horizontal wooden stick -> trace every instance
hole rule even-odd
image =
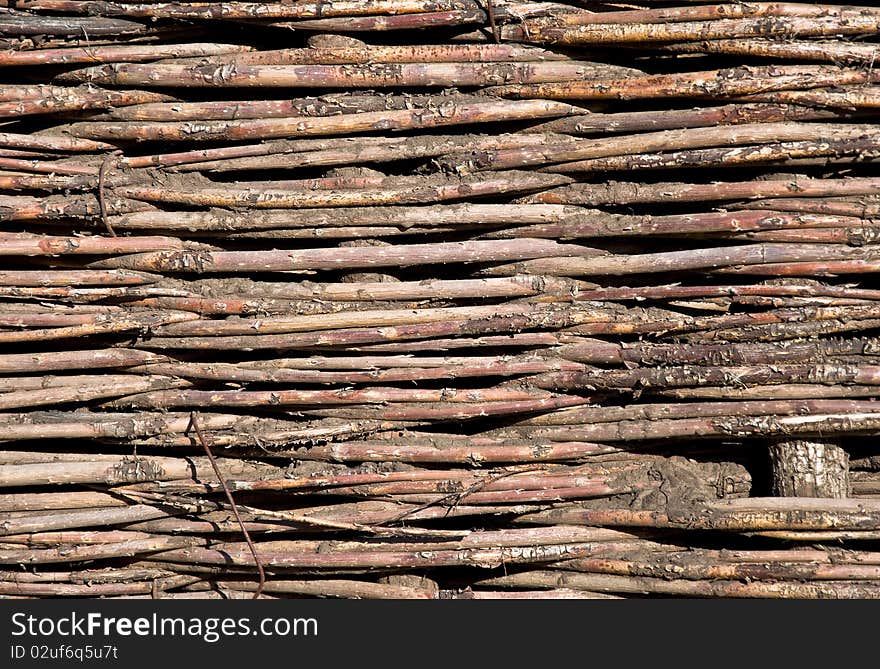
[[[202,577],[180,574],[154,580],[126,583],[96,583],[92,584],[48,583],[28,583],[0,582],[0,592],[5,596],[47,597],[83,597],[87,598],[146,595],[153,596],[158,592],[165,593],[166,590],[171,590],[202,581]]]
[[[779,399],[775,400],[739,400],[735,397],[728,401],[706,402],[687,402],[663,404],[644,403],[621,406],[575,407],[524,419],[514,424],[514,430],[521,430],[516,434],[531,434],[528,430],[522,433],[522,429],[538,426],[585,425],[591,426],[611,422],[634,421],[653,421],[695,417],[765,416],[829,414],[851,412],[855,414],[871,413],[880,409],[880,405],[872,400]]]
[[[736,388],[707,386],[700,388],[675,388],[657,391],[658,396],[679,400],[709,399],[752,400],[805,399],[814,399],[822,397],[874,397],[878,394],[873,386],[829,386],[806,383],[790,383],[780,386],[753,386],[749,388]]]
[[[493,506],[489,505],[473,506],[464,504],[453,507],[428,506],[368,500],[348,503],[342,502],[326,506],[303,508],[296,511],[272,511],[241,506],[244,519],[259,518],[264,529],[276,531],[283,528],[311,527],[324,529],[376,533],[377,527],[389,522],[399,522],[403,513],[409,522],[442,518],[484,517],[499,514],[527,513],[540,510],[543,505],[533,504],[505,505]],[[183,527],[184,531],[215,532],[219,524],[230,532],[240,532],[240,526],[234,522],[229,523],[229,512],[224,510],[219,512],[199,514],[203,520],[196,525],[183,519],[169,518],[159,521],[139,523],[134,528],[160,532],[175,531]],[[381,534],[393,529],[400,534],[408,529],[412,532],[419,528],[377,528]],[[244,520],[248,523],[257,521]],[[438,530],[427,530],[432,533]]]
[[[388,160],[390,156],[427,155],[431,145],[423,138],[367,137],[353,138],[278,139],[256,143],[121,158],[121,164],[132,168],[159,166],[179,171],[218,170],[230,164],[253,167],[263,161],[277,160],[284,154],[291,163],[339,164],[358,160],[361,155],[367,160]],[[195,103],[181,107],[180,113],[237,120],[239,107],[243,118],[289,117],[288,106],[297,114],[323,117],[380,111],[389,107],[393,111],[409,108],[407,102],[429,108],[449,102],[444,96],[389,97],[374,95],[349,95],[285,101],[216,103]],[[154,116],[162,120],[175,113],[176,105],[140,105],[133,110],[134,120],[149,120]],[[524,135],[504,134],[499,139],[521,143],[536,143],[543,140]],[[459,146],[463,144],[461,135],[449,135],[439,141],[441,146]],[[474,136],[473,142],[491,141],[481,136]],[[474,97],[467,102],[478,103],[484,101]],[[125,116],[121,109],[114,114]]]
[[[729,206],[734,209],[770,208],[781,211],[795,211],[805,213],[810,213],[849,216],[865,219],[870,219],[880,216],[880,201],[875,196],[866,195],[859,197],[845,197],[847,196],[816,198],[774,198],[749,202],[737,202]]]
[[[850,297],[855,299],[874,300],[880,299],[880,291],[867,288],[859,288],[847,286],[836,286],[817,283],[796,283],[788,282],[784,284],[772,283],[728,285],[683,285],[677,284],[657,286],[605,287],[588,288],[579,291],[578,297],[585,300],[614,301],[623,300],[627,301],[684,299],[706,297],[740,296],[819,297],[832,297],[841,298]]]
[[[547,100],[491,100],[485,102],[447,105],[438,109],[424,108],[356,113],[325,117],[301,116],[282,118],[249,119],[222,121],[191,121],[156,123],[142,122],[114,122],[84,121],[53,129],[53,133],[64,131],[76,137],[98,140],[175,141],[253,140],[260,139],[330,135],[344,135],[367,132],[434,128],[468,124],[512,122],[540,118],[556,118],[576,112],[577,108],[564,103]]]
[[[697,40],[733,39],[779,35],[796,38],[832,36],[844,34],[857,35],[876,32],[880,17],[876,12],[859,13],[856,8],[835,10],[826,9],[823,14],[810,16],[771,13],[772,21],[761,18],[722,18],[710,20],[651,23],[581,23],[579,14],[569,15],[561,20],[546,21],[537,19],[503,27],[502,34],[508,41],[523,41],[536,44],[572,45],[649,43]]]
[[[644,153],[576,161],[541,168],[541,172],[564,173],[663,169],[743,167],[755,165],[796,165],[801,160],[818,161],[827,164],[843,160],[861,161],[878,149],[877,137],[866,136],[851,140],[830,138],[826,141],[819,140],[775,142],[764,144],[745,145],[730,149],[726,148],[697,149],[652,153]]]
[[[355,226],[351,227],[340,226],[324,229],[302,228],[271,229],[258,231],[249,231],[229,234],[226,239],[230,241],[265,240],[344,240],[348,241],[357,240],[373,240],[400,237],[407,237],[411,238],[420,236],[435,237],[469,230],[470,226],[462,226],[457,228],[447,227],[414,227],[408,230],[388,226],[368,227]],[[207,233],[202,236],[209,237],[217,236]]]
[[[841,7],[836,5],[819,3],[813,4],[782,2],[774,3],[761,2],[746,6],[722,4],[702,4],[695,6],[683,6],[631,9],[595,12],[576,11],[553,16],[553,20],[559,25],[574,26],[588,26],[596,24],[628,24],[633,30],[646,25],[657,29],[659,24],[695,21],[705,21],[743,19],[755,19],[761,17],[807,17],[826,18],[830,17],[844,19],[853,12],[861,10],[863,16],[878,15],[874,8]],[[506,10],[512,14],[516,9],[515,5]]]
[[[487,262],[589,253],[589,250],[573,244],[562,244],[549,240],[524,239],[511,240],[460,242],[440,242],[433,244],[415,244],[375,247],[345,247],[280,251],[225,251],[219,252],[197,251],[177,251],[121,256],[91,263],[87,266],[96,269],[171,271],[193,273],[268,271],[285,271],[305,269],[325,269],[332,270],[371,267],[387,267],[443,263]],[[811,257],[804,251],[798,255],[798,259]]]
[[[443,591],[440,599],[489,600],[519,600],[526,599],[531,600],[535,599],[542,600],[599,599],[622,599],[613,595],[569,588],[560,588],[536,590],[501,590],[473,589],[469,587],[463,591]]]
[[[252,50],[231,51],[215,55],[201,63],[245,65],[338,65],[380,63],[507,62],[530,62],[569,61],[569,56],[529,45],[511,44],[439,44],[369,45],[359,40],[347,38],[336,46],[309,44],[308,48],[300,48],[256,51]],[[188,62],[196,64],[202,59],[190,58]],[[181,65],[184,61],[176,57],[175,62]]]
[[[217,481],[216,477],[206,457],[184,458],[160,457],[93,455],[76,462],[71,461],[0,465],[0,470],[3,474],[0,486],[5,487],[64,485],[84,483],[99,483],[106,485],[147,481],[166,481],[197,476],[202,480]],[[252,465],[237,459],[222,458],[216,461],[224,477],[250,477],[263,475],[276,468],[264,465]],[[104,509],[109,514],[117,509]],[[72,515],[84,513],[76,510]],[[47,459],[51,459],[51,454],[47,454]]]
[[[26,160],[13,157],[5,157],[0,160],[0,167],[12,171],[25,173],[30,172],[48,174],[50,177],[44,177],[45,183],[50,184],[51,175],[64,175],[72,177],[77,176],[82,177],[97,176],[97,171],[94,166],[87,163],[74,163],[68,159],[56,160]],[[68,188],[72,189],[81,188],[94,188],[97,184],[88,178],[72,179],[67,180]],[[12,180],[16,177],[22,178],[27,175],[6,174],[4,178],[4,183],[15,184]],[[61,180],[54,182],[63,187],[66,181]]]
[[[290,450],[291,457],[330,462],[403,462],[427,464],[432,463],[459,463],[464,464],[564,462],[619,451],[615,447],[601,444],[578,442],[546,442],[540,443],[530,440],[475,438],[458,440],[446,439],[420,439],[414,437],[407,440],[407,448],[401,448],[392,441],[384,440],[340,442]]]
[[[416,403],[378,405],[347,405],[328,408],[302,408],[302,414],[316,417],[349,420],[363,420],[405,422],[422,424],[426,422],[449,422],[538,413],[566,407],[578,406],[590,403],[592,399],[573,395],[558,395],[553,397],[530,400],[488,402]]]
[[[319,3],[309,2],[292,5],[276,2],[232,2],[215,5],[195,3],[174,3],[154,2],[136,3],[124,2],[116,3],[94,2],[86,0],[24,0],[17,5],[22,9],[80,13],[156,19],[161,18],[179,20],[205,19],[224,20],[255,19],[277,19],[282,18],[297,19],[340,16],[349,17],[379,14],[404,14],[457,9],[477,9],[477,5],[471,0],[375,0],[367,5],[352,0],[335,0],[330,3]]]
[[[560,336],[554,333],[542,332],[518,332],[514,334],[491,336],[465,336],[454,338],[442,336],[433,337],[429,340],[419,341],[404,341],[389,343],[361,343],[353,342],[347,345],[346,350],[351,351],[377,353],[403,353],[427,351],[443,351],[459,349],[471,349],[490,348],[495,349],[518,348],[536,346],[552,346],[560,343]]]
[[[689,340],[707,342],[713,339],[737,342],[778,342],[795,339],[809,338],[851,332],[863,332],[872,330],[880,325],[880,319],[870,319],[859,321],[834,319],[828,320],[797,322],[766,323],[753,325],[729,327],[718,331],[701,333],[697,332],[686,336]]]
[[[372,388],[355,390],[313,390],[239,391],[155,391],[119,400],[120,405],[156,409],[180,406],[292,406],[356,404],[410,402],[490,402],[544,400],[553,400],[554,396],[543,391],[516,390],[504,388],[421,390],[389,388]]]
[[[605,558],[601,557],[576,559],[560,563],[561,567],[585,573],[608,574],[654,578],[667,576],[662,572],[668,568],[668,562],[661,567],[657,563],[667,560],[674,561],[676,578],[694,581],[721,579],[756,581],[846,581],[875,580],[880,572],[876,564],[805,564],[797,559],[793,562],[767,560],[765,564],[739,563],[729,564],[718,560],[717,553],[696,551],[683,560],[681,555],[665,554],[654,559],[650,556],[631,558]]]
[[[173,514],[157,507],[139,504],[116,508],[98,508],[78,510],[59,514],[56,509],[49,513],[23,518],[5,519],[0,530],[0,536],[46,531],[119,525],[166,517]]]
[[[0,354],[0,374],[79,370],[93,370],[103,368],[121,368],[148,363],[165,361],[166,357],[139,350],[119,348],[115,349],[71,350],[66,351],[19,354]]]
[[[394,15],[382,15],[329,18],[274,22],[267,24],[274,27],[297,31],[313,31],[317,33],[339,33],[358,32],[371,33],[395,30],[422,30],[447,26],[456,27],[471,24],[485,25],[487,16],[484,11],[476,9],[466,9]]]
[[[880,423],[880,413],[842,413],[836,414],[814,414],[806,416],[750,416],[666,419],[630,420],[579,427],[559,428],[550,427],[533,431],[533,438],[544,441],[581,441],[605,443],[634,442],[649,440],[719,438],[728,437],[751,438],[771,438],[791,435],[824,436],[844,434],[867,434],[876,432]]]
[[[556,342],[556,346],[518,355],[481,355],[475,354],[455,356],[439,355],[355,355],[313,356],[294,358],[275,358],[270,361],[248,361],[234,364],[220,363],[242,370],[258,370],[272,373],[287,370],[325,371],[330,370],[369,371],[415,369],[456,368],[460,366],[527,363],[531,361],[561,359],[593,364],[614,365],[665,366],[679,364],[704,364],[708,365],[798,363],[828,360],[843,361],[869,361],[877,359],[876,348],[880,343],[876,338],[835,339],[811,342],[794,342],[784,347],[768,343],[676,343],[672,344],[636,343],[616,343],[576,337],[568,337]],[[145,360],[142,367],[146,369],[154,366]],[[153,362],[170,362],[157,356]],[[139,370],[140,366],[126,370]]]
[[[318,117],[369,112],[399,110],[415,107],[453,106],[457,104],[486,102],[480,96],[461,93],[449,94],[416,94],[407,96],[396,94],[381,95],[376,93],[353,91],[346,91],[341,93],[293,98],[245,100],[215,100],[172,103],[155,103],[116,108],[102,113],[91,113],[89,119],[95,121],[141,121],[226,120],[308,116]],[[204,150],[203,161],[223,155],[228,157],[289,152],[305,148],[315,150],[321,146],[301,140],[295,143],[278,141],[265,146],[255,144],[248,147],[227,146]],[[142,156],[131,156],[124,159],[124,163],[134,167],[142,166]],[[165,159],[164,164],[175,164]],[[835,112],[823,112],[827,115]],[[393,142],[393,138],[384,138]]]
[[[387,570],[406,567],[453,566],[477,566],[491,568],[505,564],[548,562],[561,556],[572,557],[594,551],[594,544],[565,544],[526,548],[519,548],[442,550],[427,552],[390,551],[386,552],[372,551],[317,555],[311,555],[280,550],[276,551],[271,546],[259,545],[258,550],[262,561],[267,567],[281,569],[383,568]],[[252,558],[246,558],[239,547],[233,544],[222,544],[214,548],[198,548],[171,550],[152,555],[154,561],[193,562],[204,564],[229,564],[240,565],[252,563]]]
[[[649,511],[583,509],[573,505],[521,517],[517,522],[529,523],[561,523],[594,526],[633,527],[679,527],[683,529],[738,532],[795,530],[800,531],[875,531],[880,517],[879,501],[862,499],[832,499],[752,497],[696,505],[689,509],[671,510],[669,514]]]
[[[746,241],[786,242],[822,244],[846,244],[852,246],[858,246],[877,243],[880,238],[880,227],[867,225],[865,226],[848,228],[821,228],[809,230],[799,230],[795,229],[779,230],[750,231],[723,235],[726,239]]]
[[[358,580],[334,579],[316,579],[312,580],[300,579],[293,580],[271,579],[264,585],[263,592],[287,595],[371,600],[382,599],[402,600],[417,599],[437,599],[437,595],[426,589]],[[227,581],[217,581],[215,586],[224,591],[240,591],[244,593],[255,592],[256,584],[240,581]]]
[[[60,157],[58,153],[43,153],[42,151],[34,150],[16,149],[8,148],[0,148],[0,156],[14,158],[30,158],[40,160]]]
[[[676,367],[641,368],[629,370],[614,370],[594,369],[582,372],[570,372],[552,373],[531,379],[532,386],[550,389],[596,388],[675,387],[732,385],[737,386],[750,384],[771,385],[786,383],[814,383],[830,385],[873,385],[880,382],[880,367],[873,365],[796,365],[774,365],[770,368],[761,365],[751,366],[696,366],[684,365]]]
[[[465,319],[475,319],[534,314],[538,318],[544,313],[549,313],[552,309],[539,305],[514,305],[463,307],[450,307],[431,309],[396,309],[348,311],[310,315],[261,318],[254,320],[250,319],[213,321],[200,320],[185,324],[154,328],[153,332],[158,336],[228,336],[260,334],[281,334],[291,332],[312,332],[345,328],[390,326],[440,322]],[[601,312],[584,309],[571,316],[572,323],[604,318]]]
[[[880,589],[873,581],[861,582],[775,583],[753,582],[744,583],[737,580],[697,581],[651,577],[593,574],[565,571],[544,571],[536,570],[482,580],[479,587],[495,587],[572,588],[593,591],[641,595],[659,595],[693,597],[719,597],[775,599],[789,598],[802,599],[849,598],[880,598]]]
[[[877,80],[877,76],[851,69],[817,65],[791,65],[734,68],[713,71],[650,75],[623,79],[495,86],[487,90],[492,94],[504,97],[593,100],[664,98],[686,97],[701,99],[723,99],[773,91],[796,90],[838,85],[868,84]]]
[[[3,438],[10,440],[83,439],[118,440],[130,441],[141,437],[185,435],[190,433],[189,414],[169,412],[159,414],[151,412],[133,413],[92,413],[82,410],[74,412],[43,412],[32,410],[25,413],[7,413],[2,415]],[[383,422],[358,422],[323,424],[319,422],[306,425],[293,420],[262,419],[232,414],[202,413],[204,430],[231,433],[242,437],[237,441],[256,443],[259,439],[250,439],[247,435],[281,434],[286,443],[309,442],[322,439],[353,437],[395,427]],[[29,456],[19,451],[12,455],[0,455],[0,462],[18,463],[46,461],[50,457],[45,454]],[[52,461],[94,460],[94,456],[72,454],[66,457],[53,456]],[[192,437],[185,437],[182,443],[188,446],[193,444]]]
[[[370,535],[337,540],[328,545],[327,541],[306,538],[282,539],[261,541],[259,546],[273,552],[308,555],[320,552],[330,555],[345,555],[355,553],[383,553],[397,549],[402,551],[463,550],[483,548],[493,550],[504,548],[537,548],[543,546],[558,546],[566,544],[593,544],[593,553],[614,555],[629,550],[636,552],[677,552],[680,546],[654,543],[631,533],[601,528],[565,527],[508,528],[496,530],[445,531],[413,528],[409,533],[400,532],[401,528],[384,528],[375,526],[362,528]],[[858,555],[870,564],[873,554],[861,551]],[[177,569],[187,563],[173,563],[172,569]],[[843,562],[853,562],[855,557],[847,559],[841,556]],[[257,513],[269,513],[264,510],[253,509]],[[204,565],[212,572],[214,568]]]
[[[561,240],[598,237],[625,237],[651,235],[686,236],[713,233],[743,233],[793,229],[804,234],[807,238],[818,228],[834,228],[843,230],[850,226],[857,230],[863,229],[863,221],[859,218],[801,214],[764,210],[751,210],[747,212],[715,212],[691,214],[634,216],[611,214],[596,210],[584,209],[556,222],[519,226],[486,233],[480,237],[489,239],[522,237],[551,238]]]
[[[153,337],[138,344],[149,348],[248,349],[348,346],[412,339],[434,338],[453,335],[519,331],[525,329],[565,329],[568,335],[610,335],[657,333],[661,335],[691,333],[699,339],[706,331],[716,338],[731,341],[752,341],[748,337],[768,328],[778,334],[790,327],[793,337],[798,329],[808,330],[827,326],[841,331],[871,329],[877,320],[876,307],[865,305],[839,307],[791,308],[752,313],[694,317],[663,310],[624,316],[620,309],[605,311],[549,304],[518,307],[516,315],[499,310],[497,315],[487,313],[477,319],[451,319],[408,325],[388,325],[379,330],[372,328],[347,328],[314,332],[297,332],[278,334],[165,338]],[[566,339],[526,338],[521,345],[560,344]],[[506,345],[517,345],[517,341],[508,341]],[[846,319],[846,312],[851,312],[854,316]],[[607,351],[598,355],[617,355]],[[567,341],[578,341],[576,336]]]
[[[0,195],[0,220],[11,221],[43,222],[70,219],[87,219],[100,217],[100,205],[96,196],[91,194],[72,194],[70,195],[52,195],[41,197],[10,195]],[[105,200],[105,211],[110,215],[154,209],[150,204],[129,200],[122,200],[108,194]]]
[[[35,134],[0,133],[0,146],[56,152],[95,152],[113,150],[114,146],[106,143],[64,136],[41,135]],[[28,52],[14,52],[18,53],[30,53]]]
[[[127,506],[126,502],[117,496],[103,492],[63,492],[61,493],[17,493],[13,495],[6,495],[0,502],[0,512],[78,509],[85,508],[116,507]],[[27,545],[40,545],[44,542],[49,544],[66,543],[99,543],[105,541],[112,542],[132,538],[141,539],[150,536],[143,533],[124,533],[78,532],[68,537],[60,536],[61,533],[42,533],[38,535],[27,535],[4,537],[2,543],[19,543]]]
[[[465,499],[473,503],[476,493],[528,490],[548,490],[583,485],[587,488],[605,480],[611,485],[618,485],[615,477],[626,471],[631,475],[639,470],[637,466],[621,467],[618,472],[612,467],[573,467],[544,465],[527,468],[522,467],[484,473],[461,470],[438,471],[427,469],[381,475],[368,475],[358,474],[313,480],[309,478],[297,480],[253,481],[233,482],[238,490],[286,490],[290,495],[299,494],[309,495],[319,493],[370,496],[429,493],[445,493],[448,498],[444,503],[454,498],[459,503]],[[496,532],[474,533],[461,541],[469,546],[504,545],[534,545],[553,541],[550,537],[574,535],[566,527],[542,528],[541,532],[534,532],[529,539],[519,530],[500,530]]]
[[[840,124],[784,122],[780,123],[756,123],[721,126],[710,128],[688,128],[595,139],[583,139],[556,145],[502,149],[478,157],[474,162],[475,167],[486,169],[499,169],[556,163],[567,163],[589,159],[659,152],[669,152],[691,148],[741,146],[763,143],[792,142],[815,142],[817,134],[829,140],[860,140],[870,145],[869,137],[877,134],[878,126],[852,126]]]
[[[169,570],[138,566],[110,570],[92,569],[79,569],[71,571],[43,571],[26,575],[4,572],[0,577],[5,581],[11,581],[23,583],[60,583],[65,582],[84,583],[91,582],[95,583],[130,582],[172,576],[175,572]],[[145,537],[150,536],[138,533]],[[119,534],[111,532],[110,535]]]
[[[159,281],[160,277],[140,272],[113,269],[109,270],[54,270],[50,272],[38,270],[10,270],[0,271],[0,286],[33,286],[37,287],[58,286],[133,286],[149,284]]]
[[[365,205],[385,205],[427,203],[476,197],[520,194],[547,189],[572,182],[568,176],[509,171],[495,173],[487,172],[472,176],[433,182],[429,180],[423,185],[408,186],[360,188],[296,189],[248,187],[243,184],[226,188],[210,187],[174,191],[149,186],[121,186],[115,191],[124,197],[151,202],[170,203],[232,208],[246,206],[259,209],[288,209],[316,207],[339,207]]]
[[[74,175],[64,174],[36,175],[20,173],[14,174],[0,175],[0,188],[9,191],[25,191],[29,190],[38,191],[73,191],[90,189],[94,188],[94,179],[89,175]],[[16,169],[22,167],[21,163],[29,163],[29,161],[22,161],[10,158],[2,158],[0,162],[0,167],[7,166]]]
[[[253,65],[241,63],[197,65],[152,63],[148,64],[117,63],[92,67],[60,75],[56,80],[63,83],[84,83],[119,86],[180,87],[213,87],[351,88],[353,80],[360,87],[441,87],[456,86],[467,87],[506,84],[530,84],[575,80],[585,77],[619,78],[640,74],[638,70],[610,65],[573,61],[485,62],[435,62],[397,63],[390,67],[384,63],[372,60],[364,64],[327,65],[319,64],[297,65]]]
[[[474,492],[470,494],[460,494],[472,506],[527,503],[541,503],[560,502],[573,499],[586,499],[610,497],[616,495],[638,493],[645,487],[654,487],[649,483],[642,485],[627,485],[623,487],[612,487],[600,481],[592,481],[581,479],[570,487],[550,488],[538,490],[510,490],[490,492]],[[405,503],[450,505],[450,493],[400,493],[385,495],[381,497]],[[360,489],[353,491],[346,489],[339,489],[340,496],[347,496],[353,492],[352,498],[373,497],[366,489]]]
[[[153,44],[107,45],[87,47],[0,51],[0,66],[32,66],[83,63],[134,62],[158,60],[166,58],[213,57],[251,52],[253,48],[248,46],[231,44],[201,43],[189,44]]]
[[[111,255],[159,251],[182,250],[193,247],[193,243],[181,241],[179,238],[154,236],[126,237],[89,237],[85,236],[71,237],[5,233],[0,236],[0,256],[48,256],[81,254],[92,255]]]
[[[459,320],[407,326],[392,326],[381,328],[352,328],[314,333],[225,337],[196,337],[166,338],[154,337],[137,343],[138,347],[147,349],[240,350],[322,348],[343,346],[350,350],[361,350],[358,346],[394,342],[392,348],[383,350],[412,350],[400,343],[407,340],[427,340],[414,345],[417,350],[437,346],[454,347],[454,342],[444,340],[438,343],[436,339],[457,335],[471,336],[492,333],[517,333],[524,329],[549,326],[553,322],[558,328],[571,323],[566,314],[557,314],[554,321],[551,314],[539,317],[506,316],[498,318],[485,318],[477,321]],[[531,333],[512,339],[508,336],[485,340],[482,345],[529,346],[557,343],[557,336],[545,333]],[[471,339],[465,339],[462,343],[468,347],[475,345]]]
[[[749,95],[748,98],[760,101],[769,102],[800,104],[822,108],[856,111],[863,109],[870,110],[880,106],[880,89],[876,86],[844,86],[840,88],[821,88],[813,90],[801,90],[779,91]]]
[[[41,342],[103,334],[125,332],[140,332],[164,324],[199,318],[197,315],[186,312],[169,312],[160,312],[134,313],[113,319],[107,319],[100,322],[51,328],[0,332],[0,343]]]
[[[568,343],[537,354],[593,364],[615,364],[649,366],[661,366],[681,364],[710,365],[735,365],[786,364],[835,360],[857,360],[870,361],[875,358],[870,353],[874,345],[872,338],[853,338],[810,342],[793,342],[783,347],[769,343],[685,343],[663,344],[636,343],[618,344],[595,340]],[[701,324],[711,330],[711,325],[704,320]]]
[[[253,179],[245,181],[225,182],[218,182],[202,179],[195,174],[187,180],[194,186],[200,186],[210,189],[224,186],[234,190],[249,189],[272,191],[288,194],[297,194],[310,191],[363,191],[405,188],[414,189],[426,189],[460,183],[481,182],[483,175],[474,176],[466,175],[455,179],[443,174],[419,175],[402,175],[388,176],[368,168],[356,168],[342,171],[327,176],[308,179],[281,179],[263,180]],[[510,181],[515,183],[519,177],[525,177],[529,172],[506,171],[502,172],[489,173],[490,177],[510,176]],[[113,180],[113,187],[134,185],[130,179]],[[533,144],[536,136],[525,136],[527,144]],[[473,190],[478,194],[479,186]]]
[[[171,101],[173,97],[153,92],[130,89],[118,91],[102,89],[90,86],[72,87],[50,86],[40,86],[33,91],[27,90],[23,92],[27,97],[0,102],[0,118],[16,118],[24,115],[45,114],[54,114],[71,111],[97,109],[154,102]],[[42,88],[42,95],[28,95]]]
[[[516,204],[482,204],[466,202],[437,205],[414,206],[306,208],[293,211],[280,209],[250,210],[246,213],[220,210],[202,211],[159,211],[137,212],[109,217],[114,229],[181,231],[196,232],[200,231],[229,233],[239,231],[296,228],[326,228],[340,225],[349,226],[394,226],[404,231],[418,225],[454,226],[458,225],[501,226],[535,224],[565,224],[598,217],[613,218],[595,211],[566,205]]]
[[[29,548],[0,550],[0,564],[48,564],[108,559],[127,558],[164,551],[190,547],[205,542],[189,537],[158,536],[145,539],[135,539],[123,542],[107,543],[70,547],[37,549]],[[0,581],[0,589],[4,583]]]
[[[74,377],[57,387],[45,386],[38,389],[28,389],[25,383],[20,384],[22,388],[11,392],[0,392],[0,409],[5,410],[19,408],[92,401],[98,399],[105,399],[137,393],[163,389],[186,387],[189,383],[180,379],[157,376],[139,377],[135,375],[108,375],[105,381],[101,376]]]
[[[756,265],[748,268],[742,267],[719,268],[716,272],[727,274],[741,274],[766,275],[778,277],[791,276],[814,276],[837,276],[843,274],[853,274],[874,273],[880,270],[880,264],[872,259],[866,259],[816,261],[769,263]]]
[[[831,244],[761,243],[752,245],[730,246],[630,255],[595,255],[591,257],[573,254],[563,257],[546,256],[540,259],[525,260],[515,265],[497,265],[480,272],[485,275],[507,275],[514,271],[567,276],[621,276],[633,274],[701,270],[729,270],[750,273],[748,266],[757,266],[755,273],[778,274],[766,269],[786,262],[813,268],[813,263],[855,262],[854,267],[863,266],[866,271],[876,271],[875,252],[869,247],[859,248]],[[795,275],[806,275],[805,271],[801,269]]]
[[[119,297],[129,306],[163,310],[177,310],[188,311],[206,316],[217,315],[265,316],[297,313],[314,314],[360,309],[367,302],[377,303],[378,296],[374,299],[368,291],[371,285],[389,286],[389,283],[368,283],[352,284],[325,284],[311,288],[303,285],[301,293],[310,293],[311,297],[295,298],[296,289],[289,290],[290,299],[263,298],[258,295],[246,296],[231,296],[227,301],[220,298],[203,298],[196,295],[168,295],[132,292],[113,294],[96,293],[94,298]],[[519,280],[515,276],[513,281],[471,280],[452,280],[448,282],[430,282],[420,287],[418,282],[405,282],[395,283],[396,290],[390,289],[383,291],[387,299],[439,299],[540,296],[542,301],[552,302],[564,299],[566,292],[577,287],[577,282],[570,283],[564,280],[557,282],[549,279],[544,283],[540,277],[537,281]],[[26,289],[17,289],[15,297],[55,297],[74,303],[85,302],[76,291],[61,292],[56,294],[39,292],[26,295]],[[326,292],[328,301],[335,302],[331,307],[307,300],[319,300],[321,292]],[[350,288],[351,300],[343,299],[347,292],[343,286]],[[266,292],[271,292],[275,284],[267,282]]]
[[[584,184],[574,184],[528,197],[527,203],[591,205],[630,204],[717,201],[768,198],[811,198],[862,195],[874,195],[880,192],[880,180],[870,177],[861,177],[838,179],[810,179],[794,176],[790,179],[767,181],[723,182],[708,184],[668,183],[639,184],[623,182],[608,182],[602,185]]]
[[[541,123],[529,128],[528,132],[548,132],[578,135],[656,131],[742,124],[816,120],[833,118],[837,112],[795,105],[764,103],[733,103],[724,105],[683,109],[597,113],[571,116]],[[126,113],[139,107],[124,107],[118,113]]]
[[[240,157],[223,157],[216,160],[182,162],[173,170],[183,172],[224,172],[242,170],[280,169],[287,170],[310,167],[343,166],[387,163],[402,160],[436,157],[449,154],[476,153],[517,146],[533,146],[551,142],[562,143],[574,143],[573,138],[556,134],[518,133],[489,136],[475,135],[429,136],[397,138],[346,138],[319,140],[280,140],[275,151],[272,142],[265,142],[259,155]],[[313,150],[306,150],[310,144],[323,143],[324,147],[317,147]],[[231,147],[247,154],[243,147]],[[180,161],[189,160],[184,156],[174,159]],[[220,154],[224,149],[216,149],[213,154]]]
[[[95,37],[133,35],[150,32],[144,24],[119,18],[109,18],[101,16],[75,17],[41,16],[39,21],[35,21],[33,14],[7,7],[0,17],[0,31],[3,35],[20,37],[35,36],[80,37],[85,32]]]
[[[344,371],[294,370],[289,369],[267,370],[244,369],[236,365],[219,363],[202,364],[198,363],[159,364],[128,370],[136,373],[141,371],[156,375],[168,375],[185,379],[222,380],[235,382],[345,384],[356,383],[377,384],[416,381],[480,377],[512,376],[581,369],[581,365],[572,361],[530,360],[494,362],[463,364],[446,368],[436,367],[379,370],[371,369]]]

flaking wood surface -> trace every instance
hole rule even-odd
[[[557,599],[639,597],[880,598],[880,402],[880,251],[878,9],[837,4],[636,1],[626,4],[452,0],[191,3],[0,0],[0,486],[0,597]]]

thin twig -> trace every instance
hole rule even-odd
[[[234,516],[240,527],[246,542],[252,554],[259,573],[259,583],[253,599],[259,599],[266,581],[264,568],[251,538],[240,515],[230,490],[218,466],[205,437],[200,428],[198,421],[198,412],[192,411],[190,417],[190,424],[194,430],[225,493]]]
[[[447,515],[453,511],[466,497],[479,491],[487,485],[511,476],[542,470],[542,466],[505,472],[490,476],[473,484],[465,490],[450,493],[438,499],[424,503],[406,511],[392,518],[376,524],[383,525],[397,523],[414,514],[432,507],[444,505],[452,501],[448,506]]]

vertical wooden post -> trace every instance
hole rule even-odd
[[[773,494],[777,496],[789,497],[848,498],[850,489],[848,453],[831,441],[814,439],[812,440],[788,440],[776,442],[770,446],[770,456]]]

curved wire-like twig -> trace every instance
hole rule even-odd
[[[244,524],[230,490],[218,466],[205,437],[200,428],[198,421],[198,412],[194,411],[190,415],[190,425],[194,430],[224,491],[229,502],[234,516],[240,527],[246,542],[252,554],[259,573],[259,583],[253,599],[258,599],[262,592],[266,580],[264,567],[259,557],[254,544]]]

